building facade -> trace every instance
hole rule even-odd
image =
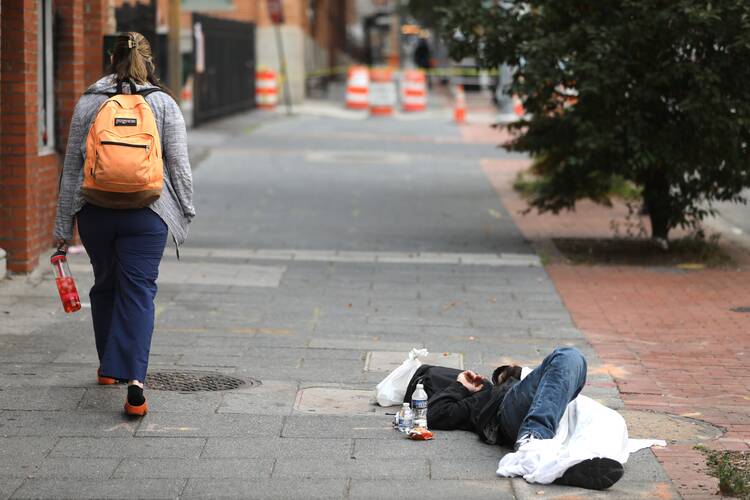
[[[89,82],[101,74],[101,57],[101,41],[104,27],[102,0],[0,0],[0,248],[6,249],[8,269],[13,272],[29,272],[39,264],[39,255],[51,248],[59,174],[66,145],[69,124],[76,101]]]
[[[336,69],[351,63],[352,48],[347,35],[350,27],[357,23],[354,0],[283,0],[284,23],[280,26],[280,30],[285,56],[292,101],[298,103],[304,99],[306,92],[306,79],[311,75],[325,75],[334,73]],[[254,23],[256,27],[256,61],[258,67],[268,67],[280,72],[275,30],[268,13],[267,0],[232,0],[230,8],[219,10],[208,10],[200,12],[212,17]],[[160,24],[166,25],[170,0],[158,0],[158,16]],[[183,8],[182,21],[183,31],[191,32],[191,11]],[[124,3],[130,0],[117,0]],[[192,0],[194,4],[201,1]],[[183,40],[190,39],[183,36]]]
[[[66,147],[69,124],[76,101],[87,86],[101,76],[104,62],[103,37],[117,30],[115,13],[119,7],[156,2],[155,32],[163,34],[166,30],[169,0],[0,0],[0,249],[5,249],[8,271],[20,273],[29,272],[40,264],[40,255],[46,255],[52,247],[54,220],[59,178]],[[283,0],[285,22],[280,28],[286,51],[288,72],[293,100],[298,102],[304,97],[306,77],[313,73],[325,73],[331,69],[348,63],[347,31],[352,23],[356,24],[353,0]],[[275,34],[267,10],[267,0],[188,0],[188,4],[217,2],[224,5],[224,9],[202,12],[210,16],[256,23],[256,64],[278,68]],[[192,41],[191,12],[184,10],[182,40]]]

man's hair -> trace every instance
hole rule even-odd
[[[495,385],[500,385],[510,378],[515,378],[520,380],[521,376],[521,372],[522,368],[516,365],[503,365],[495,369],[492,375],[492,383]]]

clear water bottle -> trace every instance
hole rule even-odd
[[[410,407],[409,403],[403,403],[402,407],[398,414],[398,428],[400,432],[408,432],[413,426],[413,413]]]
[[[418,383],[415,390],[412,395],[411,405],[414,413],[414,427],[419,427],[427,429],[427,410],[428,398],[422,383]]]

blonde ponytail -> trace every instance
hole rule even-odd
[[[149,83],[156,86],[176,100],[174,94],[164,85],[160,81],[156,74],[156,69],[150,44],[142,34],[135,32],[128,32],[118,36],[112,54],[112,58],[109,73],[114,75],[117,82],[131,81],[136,84],[142,85]]]
[[[128,33],[129,41],[130,55],[129,76],[135,83],[144,84],[148,81],[149,74],[153,74],[154,70],[150,46],[147,40],[139,33],[132,32]]]
[[[112,55],[112,59],[111,72],[115,74],[117,81],[121,81],[132,80],[134,83],[142,85],[148,83],[158,84],[155,75],[155,66],[153,60],[151,47],[147,39],[141,34],[137,32],[128,32],[119,36],[116,42]]]

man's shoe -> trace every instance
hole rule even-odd
[[[148,406],[143,395],[143,388],[133,384],[128,386],[128,393],[124,407],[126,414],[132,416],[144,416],[148,411]]]
[[[592,458],[581,462],[567,469],[563,475],[554,481],[555,484],[571,486],[595,490],[603,490],[608,488],[615,484],[624,474],[624,469],[622,464],[614,460],[606,458]]]
[[[531,433],[527,433],[518,438],[514,446],[514,452],[518,452],[521,447],[526,445],[530,443],[541,439],[536,435]]]
[[[99,385],[111,385],[116,384],[118,383],[117,379],[101,375],[100,369],[98,369],[97,372],[97,381]]]

